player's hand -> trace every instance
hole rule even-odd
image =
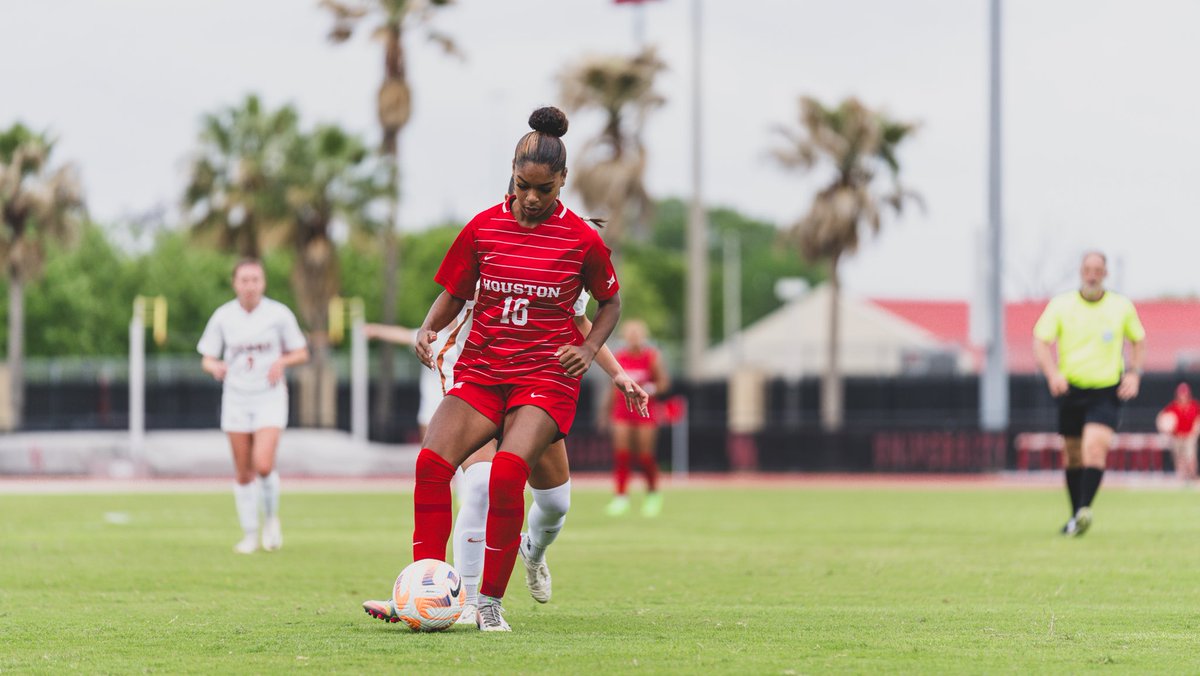
[[[219,361],[212,364],[210,372],[216,381],[223,382],[227,374],[228,368],[227,364],[223,361]]]
[[[560,346],[556,352],[556,356],[569,375],[576,378],[582,377],[590,367],[596,353],[586,343],[577,346],[571,345]]]
[[[417,338],[414,345],[414,351],[418,359],[427,367],[431,369],[435,368],[434,363],[433,344],[437,339],[437,332],[423,327],[417,330]]]
[[[1140,388],[1140,375],[1132,371],[1124,374],[1118,387],[1117,392],[1119,399],[1126,401],[1133,399],[1138,395]]]
[[[1059,397],[1067,393],[1069,389],[1069,384],[1066,378],[1060,372],[1056,372],[1048,378],[1048,385],[1050,393],[1053,397]]]
[[[271,364],[267,374],[268,383],[273,387],[283,381],[286,366],[281,358]]]
[[[649,418],[648,408],[650,395],[626,374],[621,374],[613,379],[614,385],[624,394],[627,411],[637,411],[642,418]]]
[[[363,325],[363,335],[369,340],[379,338],[382,325],[375,323],[367,323]]]

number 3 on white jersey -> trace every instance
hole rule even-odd
[[[529,299],[525,298],[514,298],[510,296],[505,298],[501,322],[503,324],[512,324],[518,326],[525,326],[528,320],[528,311]]]

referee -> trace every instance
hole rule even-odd
[[[1103,288],[1107,276],[1106,257],[1100,252],[1090,251],[1082,259],[1080,289],[1058,295],[1049,302],[1034,328],[1034,351],[1038,364],[1059,407],[1058,424],[1064,443],[1066,485],[1071,501],[1072,517],[1061,529],[1064,536],[1079,536],[1086,532],[1092,521],[1091,505],[1100,485],[1122,402],[1137,397],[1143,367],[1145,331],[1130,300]],[[1125,369],[1123,351],[1125,340],[1132,344],[1129,370]],[[1051,348],[1056,342],[1058,355],[1057,364]]]

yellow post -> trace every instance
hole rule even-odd
[[[153,303],[153,316],[152,320],[153,336],[156,344],[160,346],[165,344],[167,337],[168,304],[166,298],[162,295],[154,296]]]
[[[329,300],[329,313],[328,330],[330,343],[334,345],[340,344],[344,338],[345,332],[345,299],[339,296],[335,296]]]

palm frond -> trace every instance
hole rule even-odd
[[[830,260],[857,249],[863,229],[877,235],[882,226],[882,213],[885,207],[900,213],[905,201],[916,194],[900,188],[898,179],[899,165],[895,152],[897,146],[915,132],[916,124],[894,120],[869,108],[856,98],[847,98],[832,108],[812,97],[804,96],[799,99],[799,126],[776,129],[783,143],[772,151],[784,167],[809,170],[819,163],[833,167],[837,171],[831,182],[815,196],[807,214],[791,226],[787,237],[810,261]],[[892,177],[895,191],[877,196],[872,191],[876,176],[884,167]]]

